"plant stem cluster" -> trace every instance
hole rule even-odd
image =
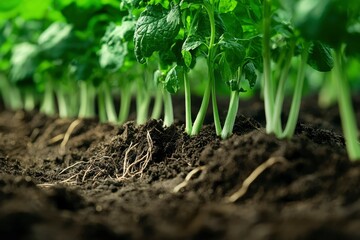
[[[33,6],[30,14],[20,1],[3,1],[0,5],[0,94],[6,107],[14,110],[23,108],[29,110],[39,107],[40,111],[50,115],[58,114],[62,117],[91,117],[98,116],[100,120],[121,124],[128,120],[132,98],[136,106],[136,123],[143,124],[150,118],[160,119],[163,114],[164,126],[170,126],[174,121],[172,94],[183,93],[185,100],[185,132],[191,136],[196,135],[201,131],[207,110],[211,104],[216,135],[226,140],[232,134],[242,94],[260,94],[264,101],[266,121],[266,132],[280,138],[293,138],[300,111],[302,95],[315,79],[310,78],[315,70],[322,79],[316,90],[320,91],[321,102],[328,104],[337,99],[350,160],[360,159],[359,133],[351,100],[347,66],[348,62],[359,60],[360,22],[360,3],[356,1],[325,0],[320,3],[309,0],[122,0],[119,7],[117,0],[79,1],[49,0],[39,2],[39,7]],[[229,96],[229,104],[224,119],[219,118],[223,112],[218,107],[217,98],[222,94]],[[195,92],[200,93],[202,101],[199,109],[193,109],[191,101]],[[286,116],[283,107],[285,99],[292,94],[289,112]],[[120,104],[115,104],[114,99],[118,99]]]

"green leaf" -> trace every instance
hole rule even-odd
[[[234,38],[228,39],[224,38],[220,40],[219,45],[222,52],[232,72],[235,73],[239,67],[241,67],[245,58],[246,53],[245,49],[242,44],[241,44]]]
[[[60,10],[69,5],[74,1],[71,0],[53,0],[53,4],[56,9]]]
[[[120,3],[120,7],[130,7],[128,6],[134,7],[138,7],[138,3],[139,4],[141,0],[122,0]]]
[[[187,66],[189,69],[192,64],[193,58],[192,59],[192,54],[189,52],[191,51],[183,50],[181,51],[182,55],[182,57],[183,57],[186,68]]]
[[[215,64],[215,76],[216,78],[220,78],[224,81],[225,81],[232,91],[237,91],[238,89],[238,83],[237,79],[234,79],[236,72],[232,71],[232,70],[224,55],[225,54],[222,54],[218,62],[218,63]]]
[[[195,5],[203,5],[204,3],[204,1],[209,1],[207,0],[187,0],[189,1],[184,1],[183,0],[182,5],[186,5],[188,8],[188,5],[194,4]]]
[[[349,1],[327,0],[320,1],[304,0],[300,0],[296,6],[294,13],[294,22],[296,27],[298,27],[304,37],[311,40],[320,41],[336,47],[340,45],[346,35],[347,22],[349,19],[348,11],[352,9],[347,9]]]
[[[160,68],[163,69],[167,69],[175,63],[180,66],[185,66],[185,64],[181,53],[182,49],[183,41],[181,40],[176,40],[172,45],[170,49],[166,51],[159,51],[159,58]]]
[[[120,44],[115,48],[110,47],[109,45],[105,44],[102,45],[99,53],[100,57],[99,62],[101,67],[108,70],[113,71],[115,71],[119,69],[123,66],[125,59],[126,56],[128,52],[127,47],[127,43],[123,43],[125,44]]]
[[[52,24],[40,35],[38,39],[38,43],[39,47],[42,52],[45,52],[45,54],[54,58],[56,58],[63,54],[66,49],[69,45],[70,44],[68,40],[69,40],[72,32],[72,26],[64,23],[62,23],[56,22]]]
[[[243,38],[243,29],[241,25],[241,16],[238,16],[232,12],[228,13],[222,14],[220,16],[223,21],[225,28],[225,34],[228,35],[239,38]]]
[[[110,70],[115,71],[122,67],[124,63],[126,57],[128,53],[128,43],[127,39],[134,34],[135,21],[123,21],[121,25],[117,26],[113,23],[109,25],[105,34],[101,41],[102,45],[99,54],[100,57],[99,62],[101,67]]]
[[[195,27],[195,31],[194,35],[197,35],[204,39],[209,37],[211,34],[210,23],[209,18],[206,12],[201,12],[198,17],[197,23]],[[226,28],[223,20],[218,12],[215,12],[214,16],[215,20],[215,24],[216,32],[215,30],[216,35],[216,39],[218,39],[226,32]]]
[[[17,7],[22,1],[23,0],[4,0],[0,2],[0,11],[8,11],[12,10],[12,9]]]
[[[33,0],[29,1],[23,0],[21,5],[20,8],[21,13],[21,17],[25,19],[44,19],[49,11],[49,8],[51,5],[52,0]]]
[[[174,66],[174,67],[170,69],[166,76],[164,81],[164,85],[166,89],[168,92],[173,94],[177,92],[179,89],[179,79],[178,74],[179,76],[180,71],[182,71],[182,68],[178,66]]]
[[[263,67],[262,48],[262,37],[258,35],[254,37],[242,42],[245,44],[247,53],[246,52],[246,57],[251,59],[255,66],[258,71],[262,72]]]
[[[241,91],[239,85],[239,81],[238,70],[244,63],[246,53],[245,49],[242,44],[240,44],[236,38],[223,38],[219,41],[220,53],[220,57],[218,61],[215,66],[215,73],[217,77],[221,77],[226,83],[232,91]]]
[[[80,7],[91,8],[96,8],[100,6],[104,3],[100,0],[76,0],[76,5]],[[65,6],[70,5],[70,4],[75,1],[69,0],[54,0]]]
[[[13,18],[19,16],[24,19],[44,19],[47,15],[50,9],[51,4],[52,0],[33,0],[29,1],[23,0],[18,3],[12,1],[14,1],[15,0],[10,0],[12,3],[8,6],[8,10],[0,12],[0,19],[6,19]],[[0,5],[4,3],[5,5],[9,0],[2,0]]]
[[[77,1],[73,1],[68,5],[67,5],[63,8],[61,10],[62,15],[66,18],[66,21],[70,24],[72,24],[75,29],[83,31],[87,28],[91,20],[95,19],[94,15],[95,16],[99,15],[95,12],[101,8],[101,5],[97,5],[89,6],[86,4],[81,4],[81,3]]]
[[[293,25],[292,27],[291,19],[291,15],[289,15],[289,13],[282,11],[278,11],[273,15],[272,22],[273,34],[279,34],[283,36],[283,38],[290,38],[294,36]]]
[[[279,6],[286,11],[290,13],[292,13],[293,9],[293,7],[295,3],[298,0],[275,0],[274,3],[275,5],[276,3],[277,7]]]
[[[187,37],[184,42],[182,48],[183,51],[189,51],[197,49],[197,48],[203,44],[205,44],[204,40],[199,36],[197,35],[191,35]]]
[[[13,48],[12,55],[10,61],[11,65],[10,76],[11,80],[15,82],[20,81],[29,77],[33,75],[35,71],[37,64],[38,59],[37,58],[39,50],[37,46],[33,44],[27,43],[22,43],[15,45]]]
[[[255,85],[257,79],[256,68],[252,61],[250,61],[246,63],[243,68],[243,73],[245,78],[249,83],[250,88],[253,88]]]
[[[322,72],[326,72],[330,71],[333,67],[334,65],[334,61],[332,53],[330,48],[324,44],[320,42],[314,42],[310,48],[309,51],[309,55],[307,63],[313,68],[318,71]]]
[[[219,2],[219,13],[225,13],[233,11],[236,7],[237,5],[237,1],[235,0],[222,0],[220,1]]]
[[[160,5],[152,5],[147,7],[145,11],[141,15],[137,22],[135,29],[134,39],[135,47],[135,55],[137,59],[140,63],[144,63],[146,58],[151,56],[155,51],[165,51],[169,49],[178,33],[180,28],[180,10],[178,6],[174,6],[169,10],[167,10]]]
[[[262,15],[263,5],[258,3],[257,1],[250,0],[249,6],[248,11],[249,9],[251,19],[255,22],[257,22],[261,19]]]

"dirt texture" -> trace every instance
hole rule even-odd
[[[262,101],[256,100],[240,103],[240,110],[236,123],[233,136],[226,140],[217,138],[212,125],[207,124],[199,135],[191,138],[184,133],[182,109],[178,109],[176,124],[167,128],[163,127],[162,121],[152,120],[138,127],[131,121],[121,126],[98,123],[96,119],[62,119],[46,116],[37,112],[11,111],[0,110],[0,239],[207,239],[287,240],[292,239],[360,239],[360,163],[349,161],[346,154],[337,107],[321,110],[316,106],[315,97],[304,101],[300,119],[294,138],[290,140],[279,140],[265,133]],[[360,106],[360,101],[355,101],[355,106]]]

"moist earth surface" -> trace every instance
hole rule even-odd
[[[300,120],[292,140],[279,140],[265,133],[262,102],[257,100],[241,102],[233,134],[227,141],[217,138],[213,126],[208,122],[198,136],[190,137],[184,133],[183,118],[183,109],[177,109],[176,115],[177,121],[172,127],[164,128],[161,120],[149,120],[146,124],[138,126],[132,121],[120,126],[100,123],[95,119],[63,119],[46,116],[38,112],[10,111],[0,110],[0,239],[260,239],[360,239],[360,163],[350,162],[347,156],[339,118],[336,106],[323,110],[316,107],[316,98],[308,98],[303,102]],[[354,105],[359,107],[360,101],[354,98]]]

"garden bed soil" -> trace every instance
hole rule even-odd
[[[240,103],[240,113],[237,119],[233,136],[226,140],[220,140],[216,136],[212,125],[207,124],[199,135],[191,138],[184,133],[184,127],[181,121],[168,128],[164,128],[161,121],[152,120],[138,127],[131,121],[121,126],[98,123],[96,119],[63,119],[48,117],[36,112],[0,111],[0,239],[234,239],[285,239],[360,239],[360,163],[348,161],[336,106],[327,110],[316,109],[315,97],[304,102],[295,137],[291,140],[278,140],[274,136],[265,134],[262,103],[258,101]],[[178,115],[176,119],[184,119]]]

